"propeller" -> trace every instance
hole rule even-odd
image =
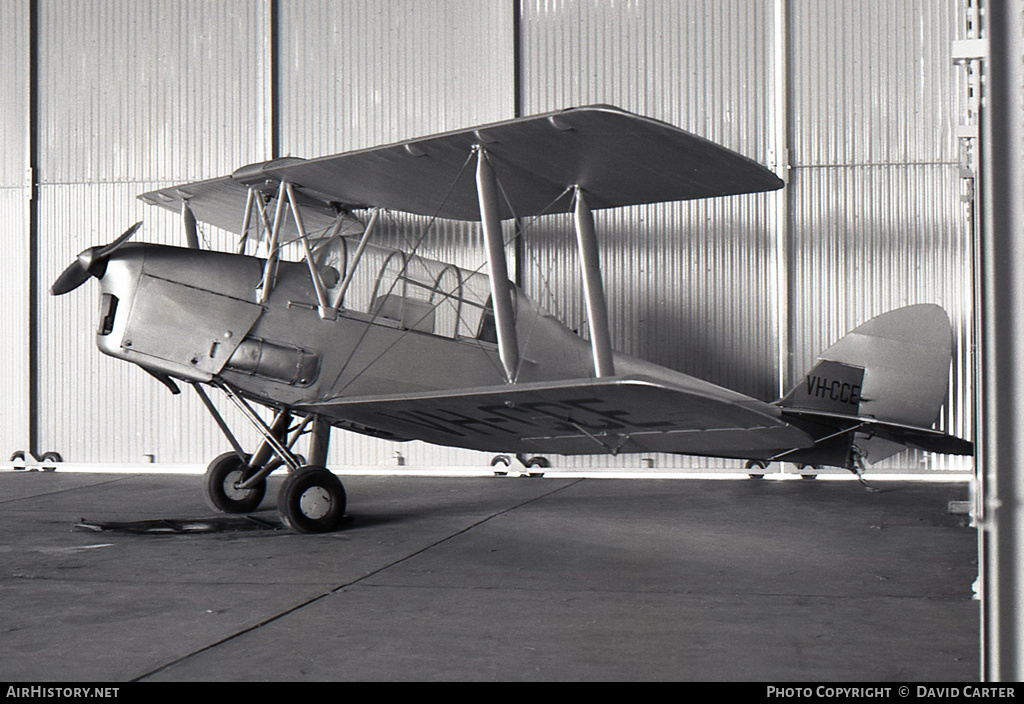
[[[66,268],[54,282],[50,289],[51,295],[58,296],[74,290],[87,281],[91,275],[101,279],[104,273],[109,256],[130,239],[142,224],[141,220],[127,230],[115,240],[106,245],[90,247],[79,254],[77,258]]]

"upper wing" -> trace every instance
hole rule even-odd
[[[746,453],[812,446],[812,437],[782,420],[774,406],[701,382],[690,388],[669,386],[652,380],[629,378],[603,378],[530,383],[467,390],[319,402],[304,407],[340,421],[350,429],[473,449],[574,454],[661,452],[731,456]]]
[[[668,124],[608,106],[591,106],[526,117],[312,160],[282,159],[243,167],[229,177],[153,191],[139,196],[147,202],[179,210],[183,192],[194,193],[188,200],[197,217],[218,218],[228,230],[239,228],[229,219],[239,219],[247,185],[287,180],[329,216],[335,211],[328,204],[355,207],[379,206],[411,213],[460,220],[480,220],[473,170],[465,168],[476,144],[486,149],[502,191],[502,217],[509,218],[570,211],[572,205],[565,189],[579,185],[593,209],[766,191],[782,188],[783,182],[761,165],[733,151]],[[235,208],[221,215],[221,209],[231,200]]]
[[[150,205],[155,205],[179,212],[183,202],[187,202],[197,220],[237,234],[241,234],[243,216],[248,194],[248,185],[230,176],[226,176],[208,180],[189,183],[140,194],[139,198]],[[311,198],[300,193],[303,220],[306,230],[311,233],[331,227],[337,216],[337,210],[323,200]],[[282,234],[286,237],[291,237],[297,232],[294,223],[289,217],[283,224]],[[269,217],[274,217],[271,209]]]

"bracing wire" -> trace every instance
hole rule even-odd
[[[441,298],[435,303],[416,321],[370,361],[330,397],[320,401],[329,401],[341,397],[344,391],[396,346],[422,321],[445,302],[450,302],[454,292],[443,292]],[[409,256],[405,258],[401,270],[389,286],[388,295],[392,292],[407,270],[410,263],[416,258],[423,259],[417,252],[438,218],[438,214],[443,208],[473,156],[472,152],[463,164],[438,208],[417,240],[412,245]],[[504,246],[507,246],[526,233],[540,217],[544,215],[560,200],[572,191],[572,187],[568,187],[553,199],[536,215],[531,218]],[[364,330],[349,356],[336,376],[331,386],[337,383],[345,371],[359,346],[363,341],[379,315],[379,311],[374,311],[372,319]],[[496,172],[496,179],[499,190],[515,218],[514,208]],[[497,372],[504,373],[498,362],[489,355],[488,359]],[[486,261],[470,271],[471,275],[479,274],[486,265]],[[484,349],[481,341],[475,340],[480,349]],[[410,244],[409,239],[403,233],[406,243]]]

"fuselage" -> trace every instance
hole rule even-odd
[[[322,317],[306,263],[281,261],[278,266],[272,292],[263,303],[256,299],[266,260],[254,257],[149,244],[127,244],[112,256],[101,282],[101,317],[96,340],[101,352],[186,381],[208,382],[217,376],[255,398],[293,406],[331,399],[490,386],[508,383],[492,332],[488,333],[489,303],[477,299],[471,316],[469,296],[463,295],[462,310],[442,321],[441,310],[453,307],[454,291],[441,291],[434,303],[377,286],[375,305],[340,306],[335,317]],[[590,344],[516,289],[514,299],[521,360],[515,383],[587,378],[594,375]],[[616,352],[616,373],[694,382],[692,377]],[[481,277],[462,270],[463,275]]]
[[[148,244],[126,244],[111,256],[101,280],[101,314],[96,343],[104,353],[160,374],[191,382],[223,382],[255,402],[278,408],[313,409],[336,426],[409,440],[408,425],[400,435],[385,427],[361,428],[330,403],[334,401],[451,391],[594,378],[591,344],[535,304],[519,288],[514,290],[515,327],[519,344],[519,368],[512,384],[501,363],[492,324],[486,277],[436,262],[420,263],[419,282],[410,261],[399,267],[386,249],[366,257],[361,265],[365,280],[353,282],[334,312],[324,315],[306,263],[279,261],[272,274],[272,289],[262,301],[259,292],[266,261],[256,257]],[[626,354],[614,353],[615,377],[642,378],[728,403],[774,414],[774,406]],[[712,434],[689,433],[663,442],[659,451],[738,456],[711,443]],[[330,257],[321,257],[329,298],[344,286],[338,271],[330,272]],[[773,447],[740,456],[770,456]]]

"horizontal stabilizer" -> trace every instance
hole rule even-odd
[[[930,452],[953,455],[972,455],[974,450],[973,443],[933,429],[920,428],[879,421],[869,418],[802,410],[786,410],[783,417],[796,417],[822,424],[848,428],[860,434],[875,437],[904,446]],[[877,461],[881,457],[872,457],[872,461]]]

